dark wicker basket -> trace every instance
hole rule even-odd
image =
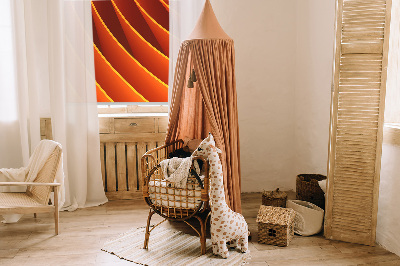
[[[278,190],[280,189],[278,188],[274,191],[264,191],[264,193],[262,195],[262,205],[270,206],[279,207],[285,208],[286,206],[287,197],[287,193]]]
[[[326,179],[326,176],[318,174],[301,174],[297,175],[296,182],[296,199],[305,201],[310,202],[314,204],[323,209],[325,209],[325,198],[324,193],[317,182]]]

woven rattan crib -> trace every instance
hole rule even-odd
[[[202,167],[203,179],[193,170],[193,163],[187,182],[186,187],[180,188],[175,187],[174,184],[164,180],[161,171],[160,162],[165,159],[169,158],[170,153],[182,148],[184,143],[181,139],[176,141],[148,151],[142,157],[141,161],[143,192],[143,196],[146,203],[150,206],[150,210],[147,222],[144,249],[148,248],[150,232],[157,226],[166,220],[175,221],[183,221],[196,231],[200,237],[201,249],[203,255],[206,251],[206,224],[210,216],[209,207],[209,192],[208,194],[209,183],[208,162],[202,157],[197,156],[192,158],[192,160],[202,160]],[[150,229],[151,216],[156,213],[165,218],[162,222],[154,226]],[[198,219],[200,225],[200,233],[191,223],[192,218]]]

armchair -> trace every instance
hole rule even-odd
[[[54,212],[55,226],[55,234],[58,235],[59,210],[58,201],[58,193],[61,183],[54,183],[55,178],[62,152],[60,147],[56,146],[54,150],[50,155],[40,170],[33,182],[0,182],[0,186],[27,186],[26,192],[0,192],[0,215],[7,214],[21,214],[34,213],[36,218],[36,213]],[[50,193],[54,191],[54,201],[50,206],[49,201]]]

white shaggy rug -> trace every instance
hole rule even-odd
[[[207,238],[207,251],[205,255],[201,255],[199,237],[189,235],[179,231],[161,227],[157,227],[150,234],[149,246],[148,250],[143,249],[143,245],[145,233],[145,228],[133,229],[117,237],[116,239],[106,242],[102,250],[117,256],[122,259],[136,263],[150,266],[157,265],[244,265],[249,258],[249,253],[244,254],[234,249],[230,250],[230,254],[228,260],[212,255],[211,240]]]

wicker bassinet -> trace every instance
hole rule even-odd
[[[206,228],[207,219],[210,217],[209,206],[209,197],[208,193],[209,183],[208,162],[202,157],[197,156],[192,158],[192,160],[202,160],[202,170],[203,176],[198,176],[192,167],[185,187],[175,187],[174,183],[164,180],[160,165],[161,160],[168,159],[169,154],[183,147],[183,140],[178,140],[171,143],[146,152],[142,157],[141,161],[142,177],[142,189],[145,202],[150,206],[150,210],[147,223],[144,248],[148,249],[148,244],[150,233],[157,225],[150,229],[150,223],[152,215],[156,213],[168,220],[175,221],[183,221],[196,231],[200,237],[202,255],[205,254]],[[187,221],[191,218],[195,218],[200,222],[201,228],[200,232],[192,225]]]

